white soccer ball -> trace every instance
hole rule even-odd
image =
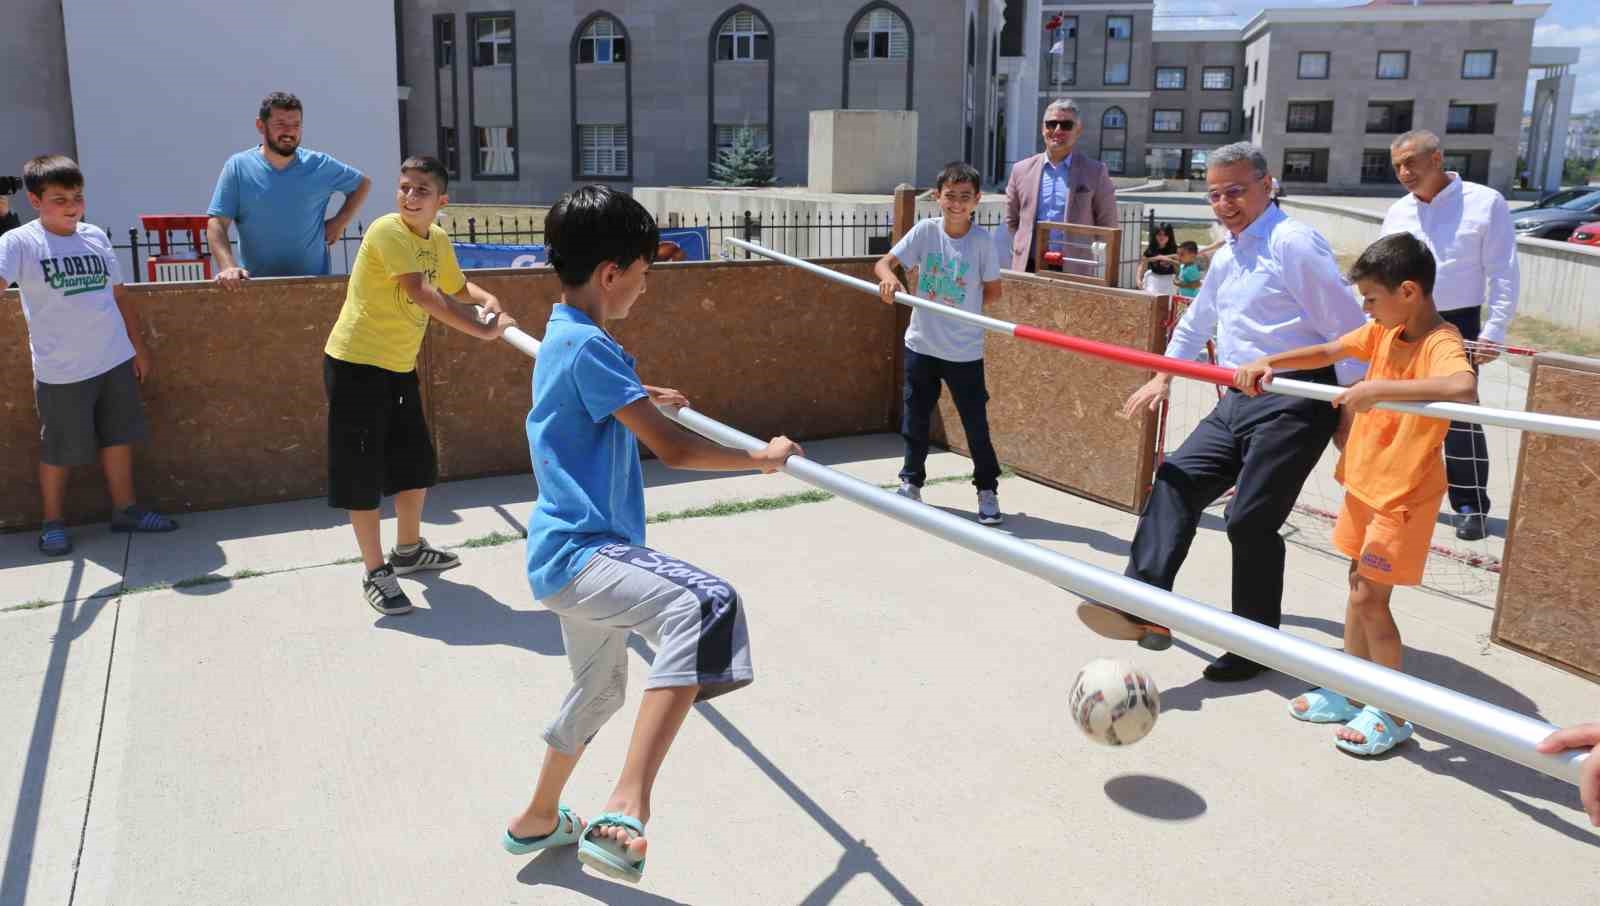
[[[1133,665],[1113,659],[1097,659],[1084,666],[1075,679],[1069,698],[1070,713],[1080,729],[1091,739],[1105,745],[1129,745],[1143,738],[1154,726],[1160,711],[1159,690],[1147,673]]]

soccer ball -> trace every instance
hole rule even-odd
[[[1110,659],[1096,659],[1082,668],[1075,679],[1069,698],[1069,710],[1079,728],[1091,739],[1102,744],[1114,746],[1129,745],[1143,738],[1155,724],[1160,710],[1159,692],[1153,680],[1142,670],[1130,664]]]

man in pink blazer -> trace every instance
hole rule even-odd
[[[1046,150],[1014,164],[1007,185],[1007,225],[1011,233],[1011,269],[1033,271],[1032,241],[1036,222],[1063,222],[1116,228],[1118,223],[1114,186],[1105,164],[1073,151],[1083,128],[1075,103],[1070,98],[1053,101],[1045,111],[1042,128]],[[1065,250],[1070,258],[1091,258],[1089,245],[1079,239]],[[1067,266],[1071,272],[1087,273],[1091,268]]]

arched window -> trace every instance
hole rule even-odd
[[[772,147],[774,123],[775,64],[774,59],[774,37],[771,24],[758,9],[741,4],[731,8],[714,21],[710,36],[708,88],[708,132],[709,164],[716,162],[721,151],[732,146],[741,131],[748,130],[758,146]]]
[[[579,42],[578,63],[594,63],[605,64],[626,62],[626,38],[622,31],[619,22],[607,16],[594,18],[583,32]]]
[[[628,53],[629,37],[623,22],[608,13],[597,12],[580,23],[572,38],[571,59],[573,89],[571,93],[573,175],[577,180],[633,180],[631,70]]]
[[[901,10],[886,0],[872,0],[850,19],[845,32],[843,92],[842,107],[866,109],[913,109],[914,30],[909,20]]]
[[[716,61],[744,61],[771,60],[771,35],[764,21],[752,9],[731,13],[723,20],[716,39]]]
[[[1101,117],[1101,143],[1100,158],[1111,174],[1123,174],[1125,167],[1125,156],[1127,117],[1122,108],[1114,106],[1107,109]]]

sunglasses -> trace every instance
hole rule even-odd
[[[1213,190],[1207,193],[1207,197],[1210,204],[1215,205],[1225,198],[1230,201],[1238,201],[1248,190],[1248,186],[1237,184],[1232,184],[1221,190]]]
[[[1075,120],[1047,120],[1042,124],[1046,130],[1055,130],[1070,131],[1074,129],[1076,125]]]

